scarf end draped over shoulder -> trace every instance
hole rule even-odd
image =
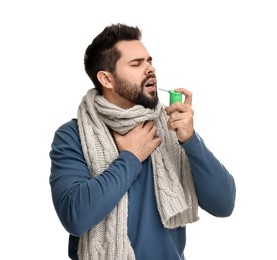
[[[110,103],[95,89],[90,89],[84,97],[79,107],[77,119],[83,153],[90,171],[92,177],[95,177],[102,173],[118,156],[118,150],[109,129],[111,129],[123,135],[142,122],[153,120],[158,128],[158,135],[162,138],[162,142],[154,151],[151,156],[152,160],[153,168],[154,187],[158,209],[162,223],[165,228],[174,228],[181,227],[198,220],[198,204],[189,164],[186,154],[178,142],[176,135],[173,131],[168,130],[167,123],[167,115],[159,102],[155,109],[147,109],[140,105],[136,105],[129,109],[122,109]],[[131,260],[135,259],[134,252],[129,241],[127,229],[128,207],[128,194],[125,194],[117,205],[107,217],[94,227],[81,236],[79,243],[78,254],[79,259],[86,260],[91,259],[116,260]]]

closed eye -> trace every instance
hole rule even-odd
[[[130,65],[130,66],[135,67],[139,66],[141,63],[142,62],[132,62]]]
[[[134,67],[138,66],[145,60],[142,58],[138,59],[135,59],[129,62],[130,65]]]
[[[140,66],[145,60],[144,58],[139,58],[132,60],[129,62],[130,66],[135,67]],[[146,61],[151,65],[152,65],[152,57],[149,57]]]

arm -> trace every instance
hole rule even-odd
[[[200,207],[214,216],[225,217],[231,215],[235,204],[236,188],[235,183],[233,178],[226,169],[208,149],[200,136],[195,133],[191,139],[181,146],[185,149],[185,150],[189,160],[194,181],[199,204]]]
[[[174,90],[181,93],[185,96],[185,102],[181,103],[177,102],[165,108],[166,112],[169,117],[168,123],[169,129],[174,130],[180,143],[183,143],[182,147],[184,148],[187,154],[190,164],[194,181],[199,204],[200,207],[213,215],[221,217],[229,216],[233,211],[235,202],[236,190],[234,179],[225,168],[206,147],[202,139],[195,133],[193,116],[194,112],[191,106],[192,102],[192,93],[184,88],[178,88]]]
[[[67,231],[75,236],[79,236],[94,226],[110,213],[110,212],[117,204],[126,192],[142,170],[142,166],[140,162],[131,152],[125,151],[121,151],[117,159],[111,164],[109,168],[96,178],[92,178],[83,155],[80,143],[76,120],[74,120],[59,128],[55,134],[50,153],[51,167],[50,183],[53,202],[58,216],[61,222]]]

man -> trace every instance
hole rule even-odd
[[[162,106],[157,95],[157,82],[151,56],[141,42],[141,32],[138,28],[120,24],[116,24],[106,27],[87,48],[84,61],[85,69],[95,86],[87,92],[79,106],[77,119],[73,119],[60,127],[55,134],[50,155],[52,161],[50,180],[53,202],[58,216],[65,229],[69,232],[69,258],[74,259],[106,259],[166,260],[185,259],[184,254],[186,239],[186,224],[198,221],[198,206],[216,217],[229,217],[234,209],[236,191],[233,177],[206,147],[203,141],[195,131],[193,123],[192,95],[188,90],[181,88],[174,90],[186,96],[184,103],[175,103],[166,107]]]

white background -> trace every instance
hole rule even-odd
[[[105,26],[119,22],[140,26],[143,32],[143,42],[153,57],[157,73],[159,87],[166,88],[185,87],[193,92],[193,107],[195,111],[195,128],[213,152],[235,177],[237,185],[237,196],[236,207],[231,217],[219,219],[200,211],[200,221],[187,227],[187,239],[186,254],[187,260],[230,260],[237,259],[266,260],[277,259],[276,244],[276,197],[276,112],[275,92],[277,85],[277,3],[272,0],[240,0],[224,1],[220,0],[170,1],[104,1],[40,0],[14,1],[0,2],[0,15],[1,37],[0,44],[1,166],[1,187],[0,191],[1,213],[1,259],[25,259],[56,260],[67,259],[67,241],[68,235],[59,222],[52,204],[49,184],[50,164],[49,153],[54,131],[62,124],[76,116],[77,108],[83,96],[92,85],[83,68],[83,55],[86,47]],[[161,93],[161,100],[168,102],[167,93]]]

